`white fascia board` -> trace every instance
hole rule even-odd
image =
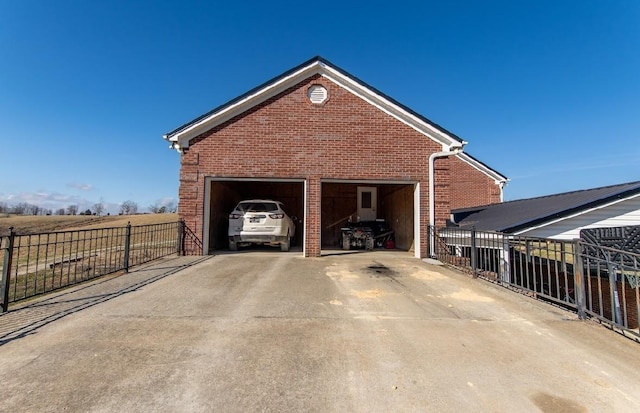
[[[594,211],[598,210],[635,198],[640,197],[640,193],[622,199],[618,199],[609,203],[585,210],[576,213],[565,217],[560,218],[550,221],[531,227],[513,233],[513,235],[521,235],[531,231],[539,229],[562,221],[580,216]]]
[[[245,97],[241,100],[221,109],[220,111],[213,113],[167,139],[171,142],[176,142],[180,148],[186,148],[189,144],[189,140],[210,129],[246,111],[285,90],[299,81],[314,74],[317,70],[318,62],[315,62],[261,89],[250,95]]]
[[[336,70],[323,64],[322,66],[324,70],[322,75],[362,99],[368,103],[435,141],[442,144],[443,151],[449,151],[455,148],[461,148],[468,143],[465,140],[461,142],[444,133],[428,123],[419,118],[368,88]]]
[[[480,163],[476,161],[465,153],[464,152],[457,154],[458,158],[465,162],[474,168],[488,176],[494,180],[496,184],[503,184],[508,183],[509,179],[502,176],[491,169]]]

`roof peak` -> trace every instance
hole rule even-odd
[[[258,86],[167,133],[163,137],[172,143],[172,148],[178,149],[188,147],[190,139],[207,130],[239,114],[264,101],[269,97],[274,96],[296,83],[313,75],[320,74],[325,77],[376,105],[392,116],[446,147],[457,146],[467,144],[461,138],[371,86],[319,55],[315,56]]]

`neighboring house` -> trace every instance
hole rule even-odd
[[[570,192],[468,208],[451,209],[450,225],[463,229],[473,229],[486,232],[499,232],[512,235],[563,240],[579,239],[581,229],[635,226],[640,225],[640,181]]]
[[[462,151],[465,141],[320,57],[315,57],[250,91],[177,128],[163,136],[181,155],[179,199],[179,213],[189,227],[203,239],[203,253],[227,248],[228,214],[239,200],[250,198],[269,198],[284,202],[290,215],[297,217],[296,238],[305,256],[319,256],[323,247],[337,246],[341,227],[348,220],[385,220],[394,232],[396,248],[413,251],[416,257],[427,256],[427,229],[432,214],[436,223],[444,224],[451,209],[502,201],[502,188],[507,180],[504,176]],[[430,165],[434,171],[430,182]],[[431,203],[428,196],[432,192],[434,196]]]

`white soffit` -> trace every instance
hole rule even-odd
[[[479,171],[494,179],[496,183],[505,183],[509,181],[509,179],[503,176],[479,162],[474,159],[464,152],[462,152],[457,155],[457,157]]]
[[[219,110],[201,119],[169,137],[165,134],[165,139],[176,144],[180,148],[187,148],[190,140],[199,135],[227,121],[291,87],[309,77],[318,74],[329,80],[372,105],[442,145],[444,151],[454,147],[460,147],[468,142],[461,142],[445,133],[365,86],[321,61],[317,60],[286,76],[282,77],[238,101],[223,107]]]

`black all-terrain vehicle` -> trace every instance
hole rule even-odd
[[[374,221],[363,221],[352,223],[351,221],[341,228],[340,244],[343,250],[358,249],[372,250],[376,247],[386,247],[387,243],[393,239],[393,231],[388,227],[384,221],[378,220]]]

